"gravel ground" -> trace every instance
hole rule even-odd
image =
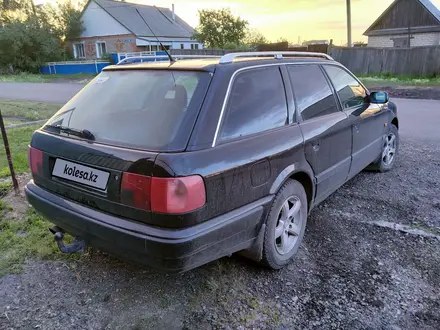
[[[402,139],[398,165],[393,171],[385,174],[363,172],[345,185],[311,213],[304,243],[294,262],[282,271],[265,270],[239,257],[225,258],[181,275],[163,275],[92,250],[78,262],[29,262],[23,274],[4,276],[0,281],[0,329],[260,329],[440,329],[440,187],[440,148],[437,143]],[[379,226],[380,223],[403,224],[434,237],[429,238]],[[422,154],[425,160],[420,164]]]

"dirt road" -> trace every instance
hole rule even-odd
[[[22,100],[44,102],[64,104],[84,87],[84,84],[70,83],[28,83],[6,82],[0,82],[0,99]]]

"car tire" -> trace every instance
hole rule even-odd
[[[380,172],[385,172],[389,171],[393,168],[396,161],[399,145],[399,133],[397,128],[395,125],[391,124],[389,131],[384,141],[382,146],[381,153],[376,161],[370,165],[367,169]]]
[[[283,267],[291,261],[301,245],[306,228],[308,212],[307,197],[303,186],[297,180],[288,180],[281,188],[276,195],[273,202],[266,221],[263,245],[263,251],[261,263],[267,267],[274,269],[279,269]]]

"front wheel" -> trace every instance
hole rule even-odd
[[[399,133],[397,127],[394,125],[392,123],[389,132],[384,140],[380,156],[375,162],[368,167],[368,169],[382,172],[386,172],[391,170],[394,166],[396,160],[399,144]]]
[[[306,193],[303,186],[297,180],[288,180],[279,191],[274,200],[267,219],[263,245],[263,257],[261,263],[273,269],[280,269],[291,261],[298,250],[301,244],[304,235],[307,222],[307,210],[308,210]]]

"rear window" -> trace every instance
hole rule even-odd
[[[185,149],[199,110],[203,101],[210,78],[209,73],[203,72],[156,70],[125,71],[104,71],[91,82],[87,86],[56,113],[46,124],[63,126],[78,130],[88,130],[94,135],[97,142],[120,146],[124,146],[155,151],[180,151]]]

